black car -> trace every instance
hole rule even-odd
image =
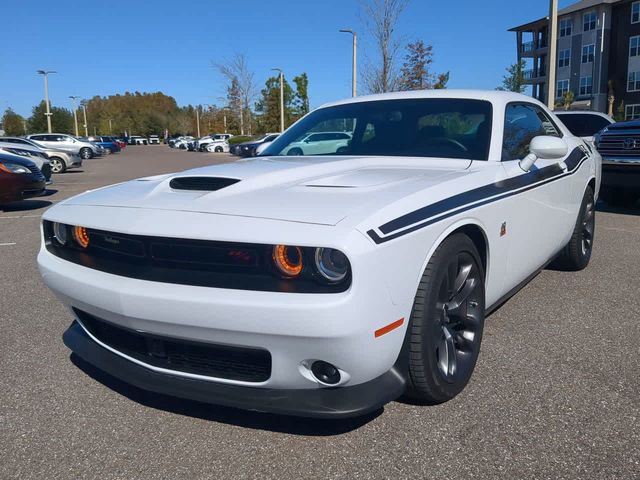
[[[608,203],[614,206],[630,206],[640,199],[640,120],[631,120],[633,121],[619,122],[611,125],[595,136],[597,149],[602,157],[602,174],[601,197]]]
[[[277,138],[280,134],[265,134],[253,140],[235,145],[231,147],[230,152],[231,154],[243,157],[251,157],[256,155],[256,150],[260,145],[264,143],[271,142]]]
[[[43,195],[45,191],[46,180],[43,174],[32,161],[13,155],[9,155],[0,153],[0,204],[5,203],[22,200]]]

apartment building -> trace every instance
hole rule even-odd
[[[621,105],[627,119],[640,118],[640,0],[583,0],[558,11],[557,67],[556,84],[552,86],[557,102],[561,102],[565,93],[570,90],[574,93],[575,101],[571,108],[595,110],[606,113],[617,112]],[[511,29],[517,36],[518,60],[525,60],[525,82],[531,86],[533,96],[546,102],[548,88],[549,18],[545,17]]]

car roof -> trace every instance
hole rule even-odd
[[[569,111],[553,111],[557,116],[576,115],[590,115],[597,116],[608,119],[608,120],[613,121],[611,117],[603,113],[594,111],[586,110],[571,110]]]
[[[541,102],[534,98],[523,94],[513,92],[489,90],[440,89],[435,90],[421,90],[402,92],[396,92],[368,95],[349,98],[325,104],[318,108],[356,103],[376,101],[416,99],[458,99],[481,100],[488,101],[495,104],[503,105],[513,102],[524,102],[531,103],[543,106]]]

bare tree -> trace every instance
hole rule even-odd
[[[363,74],[363,80],[366,90],[370,93],[382,93],[397,90],[399,76],[397,72],[396,58],[400,43],[394,36],[396,25],[401,14],[408,4],[410,0],[359,0],[362,10],[361,15],[366,26],[373,38],[380,58],[374,62],[368,61]]]
[[[237,85],[240,98],[239,110],[238,114],[240,126],[240,134],[245,135],[245,120],[247,120],[247,132],[250,136],[252,133],[250,106],[256,95],[257,91],[257,87],[254,78],[254,73],[250,70],[244,54],[235,54],[231,59],[227,59],[224,63],[219,63],[214,65],[222,76],[226,78],[230,85]]]

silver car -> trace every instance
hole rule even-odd
[[[0,143],[9,143],[15,145],[16,147],[27,146],[39,148],[44,152],[49,159],[52,173],[63,173],[70,169],[82,167],[82,159],[79,154],[57,149],[53,149],[45,148],[30,140],[20,137],[0,137]]]
[[[36,134],[28,135],[26,138],[35,142],[44,147],[64,150],[79,154],[82,159],[89,159],[93,157],[102,155],[104,151],[101,147],[91,142],[78,139],[70,135],[54,133],[55,134]]]

